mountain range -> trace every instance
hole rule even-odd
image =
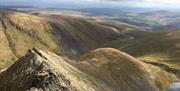
[[[42,90],[49,91],[146,91],[165,91],[172,82],[180,78],[180,30],[171,30],[154,32],[152,31],[147,31],[143,29],[126,23],[103,19],[72,16],[53,14],[37,14],[35,15],[13,11],[2,10],[0,12],[0,49],[0,89],[3,91],[44,91]]]

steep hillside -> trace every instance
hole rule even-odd
[[[67,46],[63,46],[63,48],[67,54],[79,55],[80,54],[88,52],[90,50],[95,49],[101,47],[106,47],[111,46],[111,41],[117,40],[118,39],[127,40],[131,40],[131,36],[127,35],[124,33],[123,32],[127,30],[125,29],[135,29],[135,28],[130,26],[126,26],[118,25],[122,27],[120,28],[122,29],[118,30],[110,26],[101,24],[97,22],[91,21],[90,19],[75,17],[66,16],[58,15],[41,15],[41,17],[44,17],[48,22],[53,29],[53,35],[57,41],[60,45],[65,45]]]

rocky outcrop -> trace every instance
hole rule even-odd
[[[25,90],[32,91],[95,91],[93,87],[89,84],[88,85],[88,80],[86,83],[86,76],[78,70],[69,64],[63,59],[52,53],[46,52],[41,51],[37,49],[31,49],[33,50],[29,50],[29,51],[25,56],[21,58],[9,68],[5,71],[0,74],[0,87],[1,91],[27,91]]]

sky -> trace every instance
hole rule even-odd
[[[32,5],[37,6],[50,7],[54,7],[52,6],[56,7],[59,6],[64,7],[62,6],[71,7],[69,6],[76,7],[87,7],[85,6],[90,7],[106,7],[119,6],[123,6],[123,5],[125,6],[144,7],[167,8],[180,8],[180,0],[0,0],[0,5]]]

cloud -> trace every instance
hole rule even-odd
[[[130,1],[144,1],[142,0],[98,0],[101,1],[115,1],[119,2]]]
[[[28,2],[32,1],[41,2],[48,2],[46,1],[51,2],[49,1],[54,2],[68,1],[77,1],[75,2],[84,1],[88,1],[92,2],[97,1],[108,1],[121,2],[127,2],[125,1],[129,2],[133,1],[134,2],[148,2],[161,3],[176,3],[180,2],[180,0],[0,0],[0,1],[13,2]]]
[[[180,7],[179,3],[180,5],[180,0],[98,0],[101,1],[107,1],[120,2],[130,2],[143,3],[152,4],[156,4],[159,5],[157,4],[164,5],[175,5]]]
[[[175,4],[180,3],[180,0],[97,0],[100,1],[108,1],[121,2],[145,2],[158,3],[164,3],[169,4],[170,3],[174,4],[177,3]],[[98,1],[96,0],[90,0],[93,1]]]
[[[84,3],[84,7],[86,5],[90,5],[90,3],[95,5],[95,4],[98,5],[96,4],[103,5],[101,4],[106,3],[113,5],[124,5],[135,6],[140,7],[138,6],[149,7],[147,6],[152,7],[176,7],[180,8],[180,4],[179,6],[180,0],[0,0],[0,4],[6,4],[4,3],[11,4],[25,4],[38,5],[36,4],[41,5],[47,5],[60,4],[62,5],[64,1],[67,4],[76,4],[77,6],[79,5],[83,5]],[[107,7],[109,7],[108,5]]]

